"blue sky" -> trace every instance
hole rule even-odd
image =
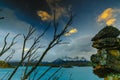
[[[120,9],[120,1],[118,0],[54,0],[59,2],[57,2],[58,13],[60,13],[60,15],[58,17],[64,16],[65,18],[69,13],[70,12],[66,10],[69,8],[75,16],[73,22],[73,24],[69,27],[71,28],[75,28],[77,29],[77,33],[73,34],[70,36],[65,37],[64,40],[70,43],[71,44],[61,45],[60,45],[51,50],[45,58],[45,60],[53,60],[60,57],[68,56],[73,57],[77,56],[82,57],[84,56],[85,57],[89,60],[91,55],[96,53],[96,49],[92,48],[91,46],[92,44],[91,39],[99,30],[105,26],[107,26],[103,23],[101,24],[97,22],[97,19],[100,14],[107,8]],[[40,17],[40,16],[37,15],[37,11],[41,11],[40,10],[48,12],[51,16],[52,14],[52,12],[51,11],[53,7],[52,4],[53,4],[53,0],[10,0],[0,0],[0,8],[4,10],[1,13],[0,11],[0,16],[4,16],[6,18],[0,21],[0,36],[3,36],[8,33],[8,32],[11,33],[11,37],[9,38],[10,40],[12,36],[19,33],[26,33],[27,30],[30,25],[37,29],[37,34],[45,29],[45,27],[48,23],[48,21],[42,21]],[[50,41],[52,33],[52,29],[50,29],[43,39],[43,41],[42,43],[46,44]],[[120,29],[119,15],[120,15],[118,12],[117,15],[117,20],[115,24],[114,25],[118,28]],[[20,47],[17,47],[17,54],[19,54],[18,56],[14,57],[14,60],[16,60],[19,58],[20,52]],[[65,24],[65,20],[63,19],[61,22],[61,24]],[[23,40],[19,40],[19,42],[17,45],[21,44],[22,43],[21,41]],[[2,43],[3,37],[0,40],[1,45]],[[2,60],[5,56],[7,55],[3,55]],[[62,9],[64,10],[62,11],[58,11]]]

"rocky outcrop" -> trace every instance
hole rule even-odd
[[[94,41],[105,38],[111,38],[109,37],[113,38],[116,38],[120,33],[120,31],[116,28],[112,26],[107,26],[105,27],[96,34],[92,39],[92,41]]]
[[[110,75],[114,75],[112,74],[116,75],[120,74],[120,38],[118,38],[118,36],[120,31],[117,28],[111,26],[103,28],[99,33],[98,31],[98,34],[94,36],[92,40],[93,42],[92,48],[93,47],[97,49],[97,54],[92,55],[91,58],[92,63],[94,68],[94,71],[93,72],[100,77],[104,78],[105,77],[106,77]]]
[[[120,49],[120,38],[103,38],[105,39],[101,39],[94,41],[92,46],[95,48],[100,49]]]

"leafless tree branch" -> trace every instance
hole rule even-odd
[[[16,35],[12,40],[9,46],[8,47],[7,39],[9,35],[9,33],[5,36],[4,40],[4,44],[2,50],[0,52],[0,56],[1,56],[6,52],[11,49],[11,47],[17,43],[16,41],[15,43],[15,39],[21,34]]]
[[[59,42],[63,41],[59,39],[65,34],[65,33],[68,27],[71,25],[72,21],[72,16],[71,14],[70,18],[62,31],[56,35],[55,33],[54,36],[56,37],[54,37],[45,50],[42,55],[39,59],[37,63],[36,63],[34,67],[33,65],[33,67],[28,73],[28,74],[23,77],[23,80],[28,78],[29,75],[36,69],[40,62],[42,62],[43,58],[44,58],[48,51],[56,45],[60,43]],[[56,30],[55,28],[54,30]]]

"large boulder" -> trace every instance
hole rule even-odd
[[[112,26],[107,26],[105,27],[96,34],[92,39],[92,41],[94,41],[105,38],[116,38],[120,33],[120,31],[116,28]]]
[[[111,68],[113,70],[120,72],[120,51],[118,50],[109,50],[106,52],[103,50],[101,50],[101,53],[98,53],[91,56],[91,60],[94,68],[98,68],[98,66],[105,67],[103,66],[107,66],[107,68]]]
[[[105,39],[101,39],[94,41],[92,47],[99,49],[107,48],[108,49],[120,49],[120,38],[103,38]]]
[[[91,60],[94,68],[93,72],[98,76],[102,78],[107,77],[109,75],[116,75],[120,74],[120,52],[117,50],[108,50],[108,52],[103,49],[104,50],[99,50],[98,53],[91,56]]]
[[[91,57],[91,60],[94,68],[93,72],[100,77],[104,77],[102,78],[109,76],[116,75],[117,77],[117,74],[119,78],[120,77],[120,38],[116,37],[120,34],[120,31],[116,28],[112,26],[107,27],[109,26],[106,27],[104,28],[95,35],[96,36],[92,38],[93,43],[92,47],[96,48],[98,49],[97,54],[93,54]],[[120,80],[120,79],[117,79],[119,80]]]

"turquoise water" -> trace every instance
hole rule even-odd
[[[53,80],[53,78],[61,76],[59,79],[60,80],[71,80],[69,79],[74,80],[104,80],[100,78],[99,78],[95,75],[94,75],[92,71],[92,67],[75,67],[71,68],[62,68],[56,75],[55,74],[51,80]],[[8,68],[6,69],[0,69],[0,79],[1,80],[1,78],[5,78],[2,80],[7,80],[7,75],[8,77],[10,73],[13,69]],[[25,68],[24,67],[20,67],[19,69],[12,79],[13,80],[20,80],[21,79],[21,75],[22,75]],[[52,68],[49,72],[42,77],[43,78],[39,80],[48,80],[48,79],[52,74],[53,73],[59,68]],[[49,67],[40,67],[36,70],[39,71],[38,75],[34,76],[36,77],[33,79],[35,80],[38,78],[40,74],[41,74]],[[31,78],[33,78],[33,76],[35,72],[30,76],[30,80],[34,80]],[[6,77],[3,76],[6,75]]]

